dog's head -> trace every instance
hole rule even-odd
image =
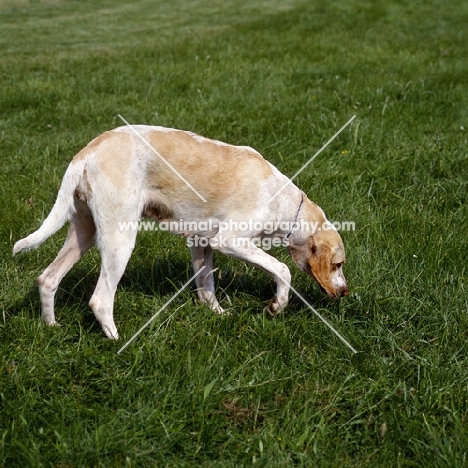
[[[331,298],[337,298],[349,295],[348,287],[342,270],[342,266],[345,262],[345,251],[341,237],[337,231],[332,228],[331,229],[318,231],[314,234],[304,237],[299,236],[291,239],[288,248],[293,260],[298,267],[309,275],[316,279],[319,284],[321,289]]]

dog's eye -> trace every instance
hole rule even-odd
[[[341,263],[336,263],[335,265],[338,270],[343,264],[342,261]]]

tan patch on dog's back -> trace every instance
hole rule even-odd
[[[219,211],[231,213],[255,211],[258,201],[260,186],[259,182],[272,174],[271,168],[259,153],[250,148],[235,146],[198,136],[192,133],[176,130],[170,130],[158,131],[156,127],[149,135],[150,143],[164,159],[204,197],[209,202],[205,205],[181,179],[155,154],[148,166],[148,187],[154,187],[183,202],[187,197],[201,208],[210,210],[205,214],[210,216]]]

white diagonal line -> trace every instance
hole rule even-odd
[[[193,275],[172,297],[136,332],[132,337],[116,354],[120,354],[139,334],[159,315],[178,295],[206,268],[206,266],[202,266],[198,272]]]
[[[344,126],[329,139],[327,143],[309,159],[309,161],[304,164],[288,181],[280,190],[278,190],[274,196],[269,199],[268,204],[292,182],[292,180],[296,178],[314,159],[333,141],[351,122],[355,119],[356,115],[353,115]]]
[[[301,294],[297,291],[286,281],[281,277],[279,278],[286,283],[295,294],[307,305],[324,324],[343,342],[355,355],[357,352],[353,346],[327,321],[315,308],[311,306]]]
[[[147,146],[169,167],[190,189],[199,197],[202,201],[207,202],[205,198],[181,175],[167,160],[163,158],[161,154],[146,140],[144,139],[142,135],[138,133],[128,121],[120,114],[117,115],[127,126],[129,126],[132,130],[145,144]]]

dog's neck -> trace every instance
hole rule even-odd
[[[327,223],[327,219],[322,209],[314,203],[308,199],[308,197],[303,192],[301,201],[296,214],[296,218],[291,231],[288,234],[286,238],[290,244],[294,244],[301,245],[308,238],[314,235],[322,230],[324,225]]]
[[[288,233],[285,237],[285,239],[289,239],[289,238],[293,232],[296,228],[296,224],[298,220],[299,214],[303,205],[304,201],[304,192],[301,191],[301,199],[296,213],[295,218]]]

